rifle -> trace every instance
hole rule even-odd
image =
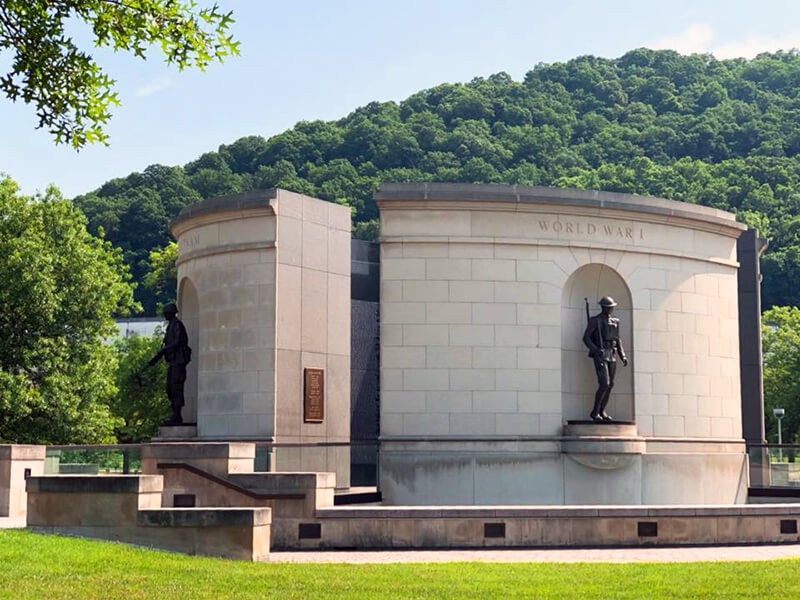
[[[149,363],[146,365],[137,372],[135,376],[137,383],[139,387],[143,387],[144,383],[142,379],[142,376],[146,370],[150,367]]]
[[[150,368],[155,365],[152,360],[147,363],[137,372],[135,376],[138,386],[143,388],[144,384],[142,379],[142,375]],[[155,355],[160,358],[159,354]]]

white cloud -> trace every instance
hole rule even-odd
[[[159,92],[171,86],[173,82],[167,77],[160,77],[145,84],[134,91],[135,95],[139,97],[145,97]]]
[[[705,23],[696,23],[691,25],[678,35],[662,37],[647,46],[654,49],[672,49],[682,54],[701,53],[709,52],[709,47],[716,35],[713,29]]]
[[[775,36],[767,36],[756,34],[749,34],[744,39],[723,41],[717,40],[717,32],[711,27],[704,23],[694,23],[677,35],[662,37],[647,45],[654,49],[674,49],[682,54],[701,53],[710,53],[719,59],[744,57],[751,58],[762,52],[773,52],[777,50],[789,50],[800,47],[800,30],[796,30]]]

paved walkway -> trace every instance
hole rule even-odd
[[[481,550],[354,551],[330,551],[272,552],[270,562],[344,563],[455,562],[473,561],[478,562],[551,562],[571,563],[576,562],[656,562],[743,561],[770,560],[786,558],[800,558],[800,544],[780,545],[671,547],[661,548],[553,549],[505,550],[501,549]]]

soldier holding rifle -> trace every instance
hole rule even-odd
[[[616,371],[616,355],[618,355],[625,367],[628,363],[619,335],[620,324],[619,319],[610,316],[617,304],[612,297],[606,296],[599,301],[602,312],[590,318],[588,299],[586,299],[586,312],[588,324],[583,336],[583,342],[589,349],[589,356],[593,359],[598,381],[598,388],[595,395],[594,405],[590,415],[592,420],[599,422],[612,420],[606,409],[614,382]]]
[[[184,386],[186,378],[186,368],[191,359],[191,350],[188,345],[188,336],[184,324],[177,318],[178,308],[174,303],[167,303],[163,309],[163,314],[168,323],[161,347],[157,354],[148,363],[148,367],[153,366],[163,357],[167,363],[167,377],[166,390],[172,410],[172,416],[162,425],[179,425],[183,423],[181,412],[184,402]]]

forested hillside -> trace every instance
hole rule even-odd
[[[355,210],[354,235],[365,238],[377,236],[377,211],[371,197],[381,181],[501,182],[609,190],[654,195],[735,211],[741,220],[759,228],[771,241],[762,265],[764,306],[800,303],[800,195],[800,57],[796,52],[759,55],[756,59],[717,60],[710,56],[638,49],[614,60],[585,56],[563,63],[536,65],[520,83],[503,73],[461,84],[445,84],[419,92],[401,102],[371,103],[334,122],[303,122],[269,139],[256,136],[242,138],[181,167],[154,166],[114,181],[74,200],[86,213],[94,231],[102,227],[108,240],[121,247],[137,281],[142,281],[149,270],[149,252],[169,242],[168,223],[184,205],[206,197],[257,188],[277,186],[331,200],[346,200]],[[141,286],[137,294],[148,312],[155,310],[156,293]]]

